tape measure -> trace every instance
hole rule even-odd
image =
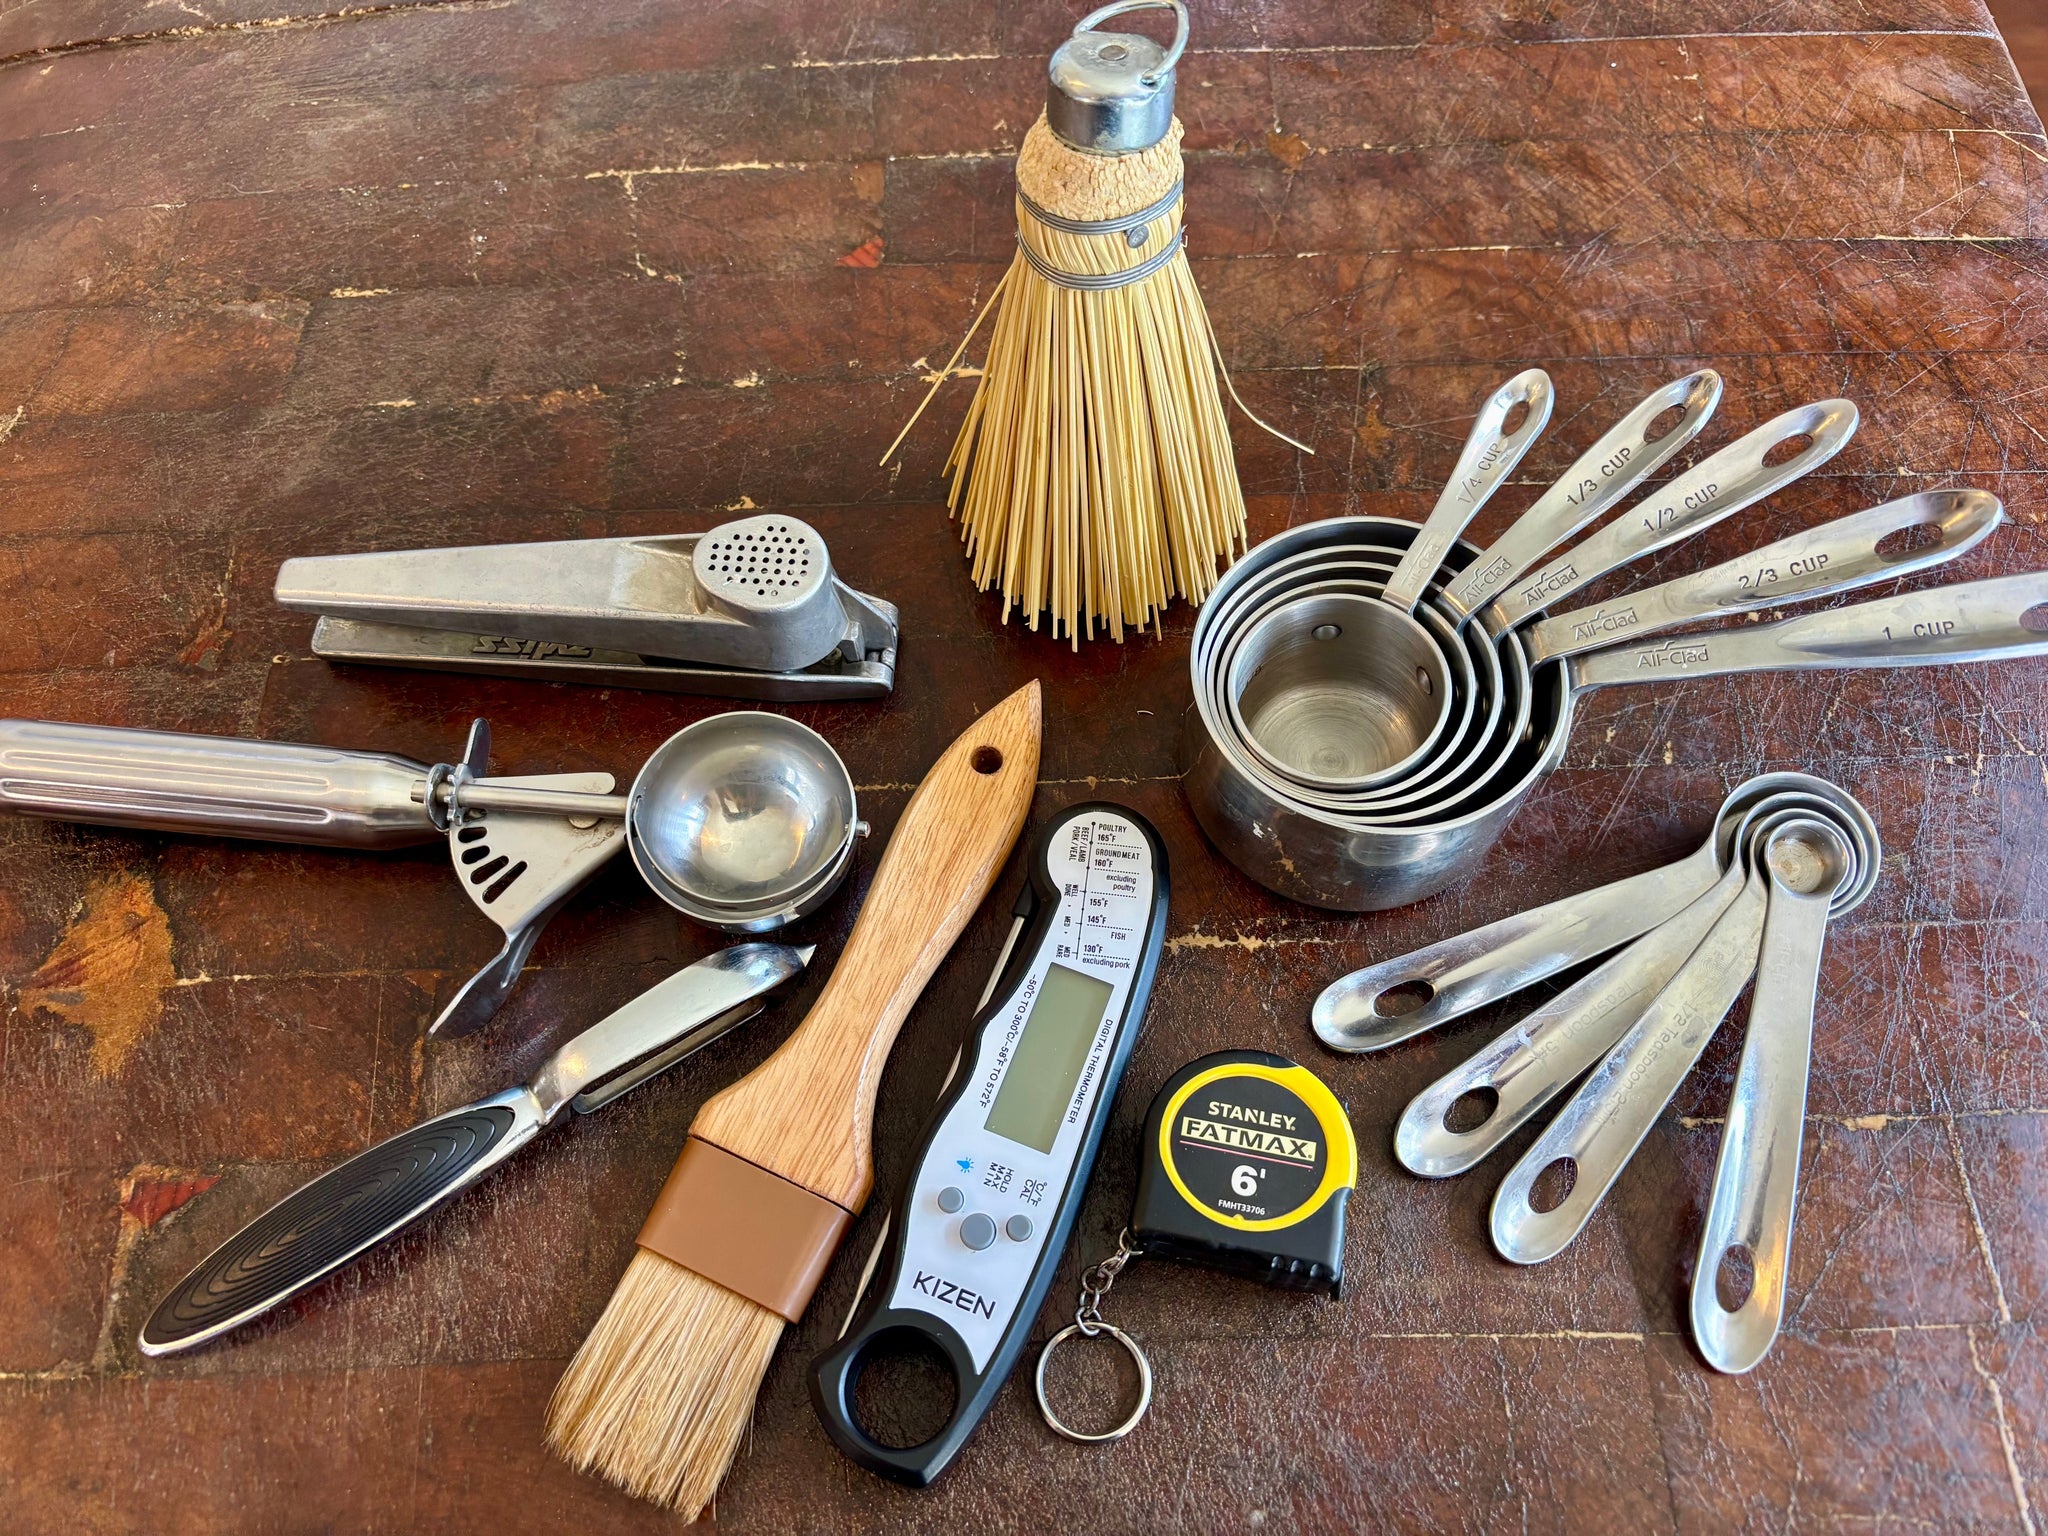
[[[1357,1177],[1357,1149],[1349,1119],[1333,1092],[1309,1070],[1281,1056],[1259,1051],[1228,1051],[1202,1057],[1175,1072],[1154,1099],[1146,1117],[1140,1178],[1132,1218],[1115,1252],[1084,1273],[1075,1321],[1048,1341],[1038,1360],[1036,1383],[1039,1404],[1049,1426],[1069,1439],[1092,1443],[1121,1439],[1144,1417],[1152,1398],[1149,1363],[1133,1337],[1101,1319],[1100,1305],[1120,1271],[1135,1257],[1157,1256],[1225,1271],[1280,1288],[1340,1295],[1346,1206]],[[1061,1422],[1046,1395],[1046,1368],[1057,1347],[1076,1334],[1090,1338],[1109,1336],[1129,1353],[1139,1372],[1139,1401],[1129,1416],[1109,1432],[1087,1433]]]
[[[1346,1200],[1357,1179],[1357,1150],[1348,1117],[1328,1087],[1309,1070],[1283,1057],[1254,1050],[1208,1055],[1179,1070],[1160,1091],[1148,1113],[1142,1169],[1131,1229],[1136,1252],[1218,1268],[1282,1288],[1340,1293]]]

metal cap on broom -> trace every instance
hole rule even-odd
[[[1263,430],[1306,453],[1311,449],[1262,422],[1243,405],[1216,354],[1213,332],[1185,254],[1181,125],[1173,113],[1175,67],[1188,42],[1188,14],[1181,0],[1120,0],[1085,17],[1052,57],[1046,111],[1028,132],[1017,161],[1018,250],[1013,263],[883,460],[893,456],[992,310],[997,312],[984,369],[944,468],[977,586],[1001,586],[1005,622],[1014,606],[1034,631],[1047,612],[1056,635],[1093,638],[1099,622],[1113,639],[1153,623],[1173,595],[1200,602],[1246,542],[1246,516],[1218,382]],[[1111,16],[1151,8],[1171,9],[1178,22],[1167,48],[1143,36],[1094,30]]]

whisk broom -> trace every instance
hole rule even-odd
[[[988,712],[943,754],[912,797],[888,845],[840,959],[806,1019],[762,1066],[706,1103],[693,1121],[684,1150],[638,1237],[636,1252],[604,1312],[557,1386],[546,1420],[550,1445],[578,1468],[599,1472],[631,1493],[696,1515],[716,1492],[743,1437],[758,1389],[785,1324],[800,1318],[839,1242],[872,1188],[871,1134],[877,1084],[896,1032],[927,980],[990,889],[1021,830],[1036,781],[1041,729],[1039,686],[1034,681]]]
[[[1127,626],[1143,630],[1175,594],[1199,603],[1246,543],[1246,516],[1221,398],[1213,335],[1182,240],[1182,128],[1173,114],[1174,68],[1187,43],[1189,17],[1181,0],[1120,0],[1085,17],[1052,57],[1046,110],[1028,132],[1017,161],[1018,250],[1012,264],[882,461],[889,462],[992,311],[997,311],[985,366],[944,468],[977,586],[1001,586],[1005,620],[1014,606],[1033,630],[1048,612],[1055,635],[1093,638],[1099,622],[1120,642]],[[1145,37],[1093,30],[1112,16],[1147,8],[1170,8],[1178,18],[1175,40],[1166,50]],[[1255,423],[1304,452],[1310,451],[1245,411]],[[1224,369],[1221,384],[1245,410]]]

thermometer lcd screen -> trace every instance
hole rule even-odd
[[[1111,984],[1057,964],[1051,964],[986,1120],[986,1130],[1044,1153],[1050,1152],[1113,991]]]

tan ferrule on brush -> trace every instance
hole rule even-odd
[[[991,888],[1022,829],[1036,782],[1041,731],[1039,686],[1035,681],[996,705],[947,748],[908,803],[881,858],[848,941],[806,1018],[766,1063],[704,1104],[613,1297],[557,1387],[548,1415],[549,1442],[563,1456],[636,1494],[694,1514],[710,1500],[743,1438],[756,1394],[784,1325],[800,1318],[843,1235],[871,1191],[874,1099],[894,1037],[924,986]]]
[[[636,1239],[637,1245],[691,1270],[793,1322],[799,1320],[854,1214],[848,1209],[695,1136],[691,1136]]]

